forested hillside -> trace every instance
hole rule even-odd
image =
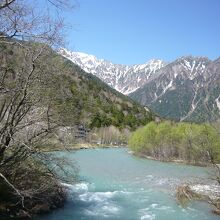
[[[38,80],[33,79],[33,85],[31,88],[35,94],[40,98],[39,108],[50,103],[50,111],[53,112],[53,118],[57,120],[62,126],[69,126],[80,123],[87,124],[90,128],[97,127],[101,127],[113,125],[119,128],[125,128],[134,129],[141,125],[143,125],[152,120],[153,114],[146,110],[141,106],[136,103],[129,98],[123,95],[111,88],[96,77],[86,73],[78,67],[49,48],[43,53],[35,66],[35,71],[41,71],[42,78]],[[11,63],[12,77],[16,77],[16,73],[14,69],[20,70],[24,64],[24,55],[22,50],[15,45],[7,45],[1,43],[1,64],[4,65],[4,62]],[[30,45],[31,49],[35,50],[41,45]]]

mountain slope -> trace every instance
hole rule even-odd
[[[78,66],[74,64],[67,59],[49,48],[44,51],[36,62],[34,72],[35,73],[41,76],[40,80],[34,79],[31,93],[35,94],[35,97],[39,97],[39,108],[49,105],[53,116],[53,120],[57,121],[61,126],[72,126],[82,123],[91,128],[98,127],[106,127],[112,125],[121,129],[125,128],[131,130],[152,120],[153,116],[152,112],[146,111],[144,107],[138,104],[130,98],[118,92],[103,82],[97,77],[87,73]],[[16,73],[19,77],[19,70],[23,68],[25,58],[21,49],[13,45],[0,45],[1,51],[1,65],[3,66],[6,59],[17,72],[13,73],[13,77],[10,81],[17,80]],[[30,51],[32,49],[37,51],[38,45],[30,45]]]
[[[104,127],[108,126],[113,125],[119,128],[123,128],[134,129],[139,126],[146,123],[152,119],[153,115],[151,112],[147,112],[144,108],[135,102],[131,99],[123,95],[110,87],[104,83],[98,78],[90,74],[85,73],[82,69],[68,61],[65,61],[70,69],[69,75],[67,76],[68,84],[71,82],[70,88],[68,88],[72,95],[67,99],[71,106],[73,105],[75,109],[75,113],[77,110],[77,119],[78,123],[82,122],[88,124],[91,128],[96,127]],[[65,103],[65,108],[67,107]],[[62,80],[63,83],[63,77]]]
[[[128,94],[133,92],[146,83],[149,78],[159,69],[166,65],[163,61],[159,60],[151,60],[145,64],[139,65],[135,65],[131,66],[125,65],[114,64],[108,61],[102,59],[98,59],[94,56],[83,53],[77,52],[71,52],[65,49],[61,49],[59,53],[63,56],[67,58],[82,68],[83,70],[96,76],[113,88],[120,92],[124,94]]]
[[[166,65],[162,60],[152,60],[145,64],[141,65],[125,66],[127,65],[116,65],[104,60],[98,60],[95,56],[82,53],[67,51],[65,48],[59,51],[61,55],[67,58],[82,68],[87,72],[97,76],[113,88],[129,96],[140,104],[148,106],[160,115],[167,118],[183,121],[195,121],[197,122],[217,120],[220,116],[220,88],[219,77],[220,73],[219,60],[212,61],[204,57],[194,57],[190,56],[182,57]]]
[[[183,57],[171,63],[159,70],[157,72],[142,88],[140,88],[130,95],[130,97],[142,104],[150,106],[151,108],[162,116],[182,121],[195,121],[199,122],[204,121],[213,121],[220,117],[220,61],[219,59],[213,62],[206,58],[202,57],[193,57],[189,56],[187,57]]]

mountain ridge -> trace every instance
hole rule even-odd
[[[102,59],[98,59],[94,56],[79,52],[71,52],[63,48],[59,53],[80,67],[87,72],[93,74],[113,88],[122,93],[129,96],[134,100],[143,105],[149,107],[158,114],[163,117],[181,121],[194,121],[198,122],[209,121],[213,121],[220,118],[220,57],[213,61],[204,56],[194,56],[190,55],[180,57],[170,63],[166,63],[161,60],[155,60],[153,59],[144,64],[134,65],[129,66],[127,65],[114,64],[108,61]]]
[[[72,52],[62,47],[59,52],[60,54],[70,60],[74,63],[78,65],[85,71],[92,74],[97,76],[103,81],[120,92],[126,95],[136,90],[142,86],[157,70],[166,65],[165,61],[154,59],[150,60],[146,63],[137,65],[133,65],[113,64],[112,62],[101,59],[96,58],[95,56],[80,52]]]
[[[214,121],[220,117],[220,107],[219,103],[220,85],[220,68],[219,61],[212,61],[205,57],[198,57],[188,56],[179,58],[157,72],[156,76],[150,80],[142,87],[130,94],[130,97],[142,104],[150,106],[151,108],[162,116],[181,121],[194,121],[198,122],[207,121]]]

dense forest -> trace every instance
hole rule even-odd
[[[188,163],[195,164],[204,164],[212,162],[216,162],[216,163],[220,161],[220,139],[219,135],[217,131],[213,126],[206,124],[184,123],[177,123],[169,121],[163,121],[165,122],[158,123],[152,122],[134,132],[131,136],[129,140],[129,146],[135,153],[143,156],[147,156],[164,161],[169,161],[180,160]]]

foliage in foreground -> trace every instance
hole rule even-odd
[[[50,160],[48,156],[42,159],[38,158],[38,155],[35,155],[35,159],[30,157],[24,160],[17,163],[13,161],[8,165],[0,168],[1,175],[0,178],[0,219],[8,216],[12,217],[27,218],[31,217],[31,214],[45,213],[51,210],[62,206],[66,198],[66,194],[65,190],[61,184],[60,185],[59,179],[54,170],[56,167],[56,171],[60,166],[54,166],[53,169],[48,167],[45,163],[49,163]]]
[[[145,126],[135,131],[131,136],[129,140],[129,146],[135,153],[144,155],[152,157],[156,159],[167,161],[176,160],[183,160],[189,163],[196,164],[201,163],[216,162],[220,162],[220,138],[216,129],[210,125],[206,124],[184,123],[177,123],[167,121],[159,123],[152,122]]]

